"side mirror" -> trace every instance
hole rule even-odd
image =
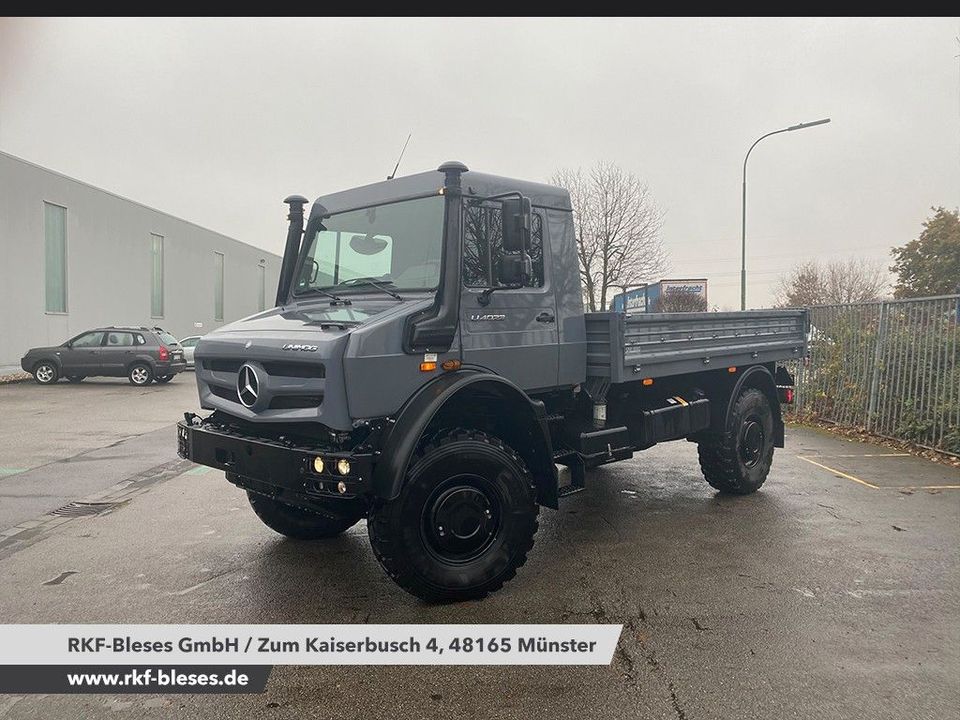
[[[531,224],[531,204],[529,198],[519,197],[502,200],[502,240],[503,250],[508,253],[512,253],[525,251],[530,246]]]
[[[504,253],[499,260],[498,269],[498,279],[500,284],[504,286],[522,286],[525,282],[532,274],[532,262],[530,257],[526,253],[518,252]]]

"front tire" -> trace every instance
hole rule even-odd
[[[128,379],[131,384],[135,386],[148,386],[153,379],[153,372],[151,367],[144,363],[138,363],[130,367],[128,375]]]
[[[49,361],[42,361],[34,367],[33,374],[36,382],[42,385],[47,385],[56,383],[59,379],[59,370],[55,364]]]
[[[404,590],[428,602],[479,599],[503,586],[524,563],[538,528],[538,511],[532,479],[521,458],[499,439],[479,431],[459,429],[444,432],[422,446],[411,460],[400,496],[375,508],[368,522],[368,533],[376,557],[391,578]]]
[[[77,384],[81,382],[85,379],[85,376],[79,375],[80,376],[74,375],[67,378],[70,383]]]
[[[277,533],[296,540],[312,540],[332,538],[338,536],[358,522],[364,515],[363,509],[347,500],[340,501],[334,500],[327,502],[319,501],[315,510],[309,510],[287,504],[266,496],[248,491],[248,499],[253,510],[262,522]]]
[[[175,375],[166,375],[162,376],[159,376],[154,379],[158,383],[164,384],[168,383],[174,379]]]
[[[771,468],[774,450],[773,434],[774,422],[773,411],[766,395],[758,389],[748,388],[740,393],[732,409],[725,432],[721,436],[699,443],[698,452],[702,473],[709,484],[722,493],[745,495],[755,492],[763,485]]]

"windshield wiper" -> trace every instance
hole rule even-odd
[[[332,299],[332,305],[350,305],[352,304],[350,300],[336,295],[320,287],[311,287],[300,291],[297,295],[300,296],[312,294],[320,294]]]
[[[337,284],[341,286],[348,286],[369,285],[385,293],[390,295],[399,301],[404,301],[404,299],[400,294],[384,285],[379,283],[374,277],[361,277],[359,278],[352,278]],[[388,283],[393,281],[384,281]]]

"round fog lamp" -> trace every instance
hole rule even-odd
[[[313,461],[313,467],[316,473],[322,473],[324,469],[324,462],[321,456],[316,456]]]
[[[345,494],[347,491],[347,486],[345,482],[341,480],[342,481],[339,481],[337,485],[337,489],[340,494]]]
[[[349,461],[345,459],[341,459],[337,461],[337,470],[341,475],[345,475],[349,474],[351,467]]]

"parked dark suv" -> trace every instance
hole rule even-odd
[[[167,383],[186,368],[183,351],[175,337],[158,327],[116,327],[112,326],[84,332],[59,346],[29,349],[21,361],[21,368],[33,374],[39,384],[53,384],[63,377],[76,384],[89,376],[127,377],[132,385],[145,386],[152,382]]]

